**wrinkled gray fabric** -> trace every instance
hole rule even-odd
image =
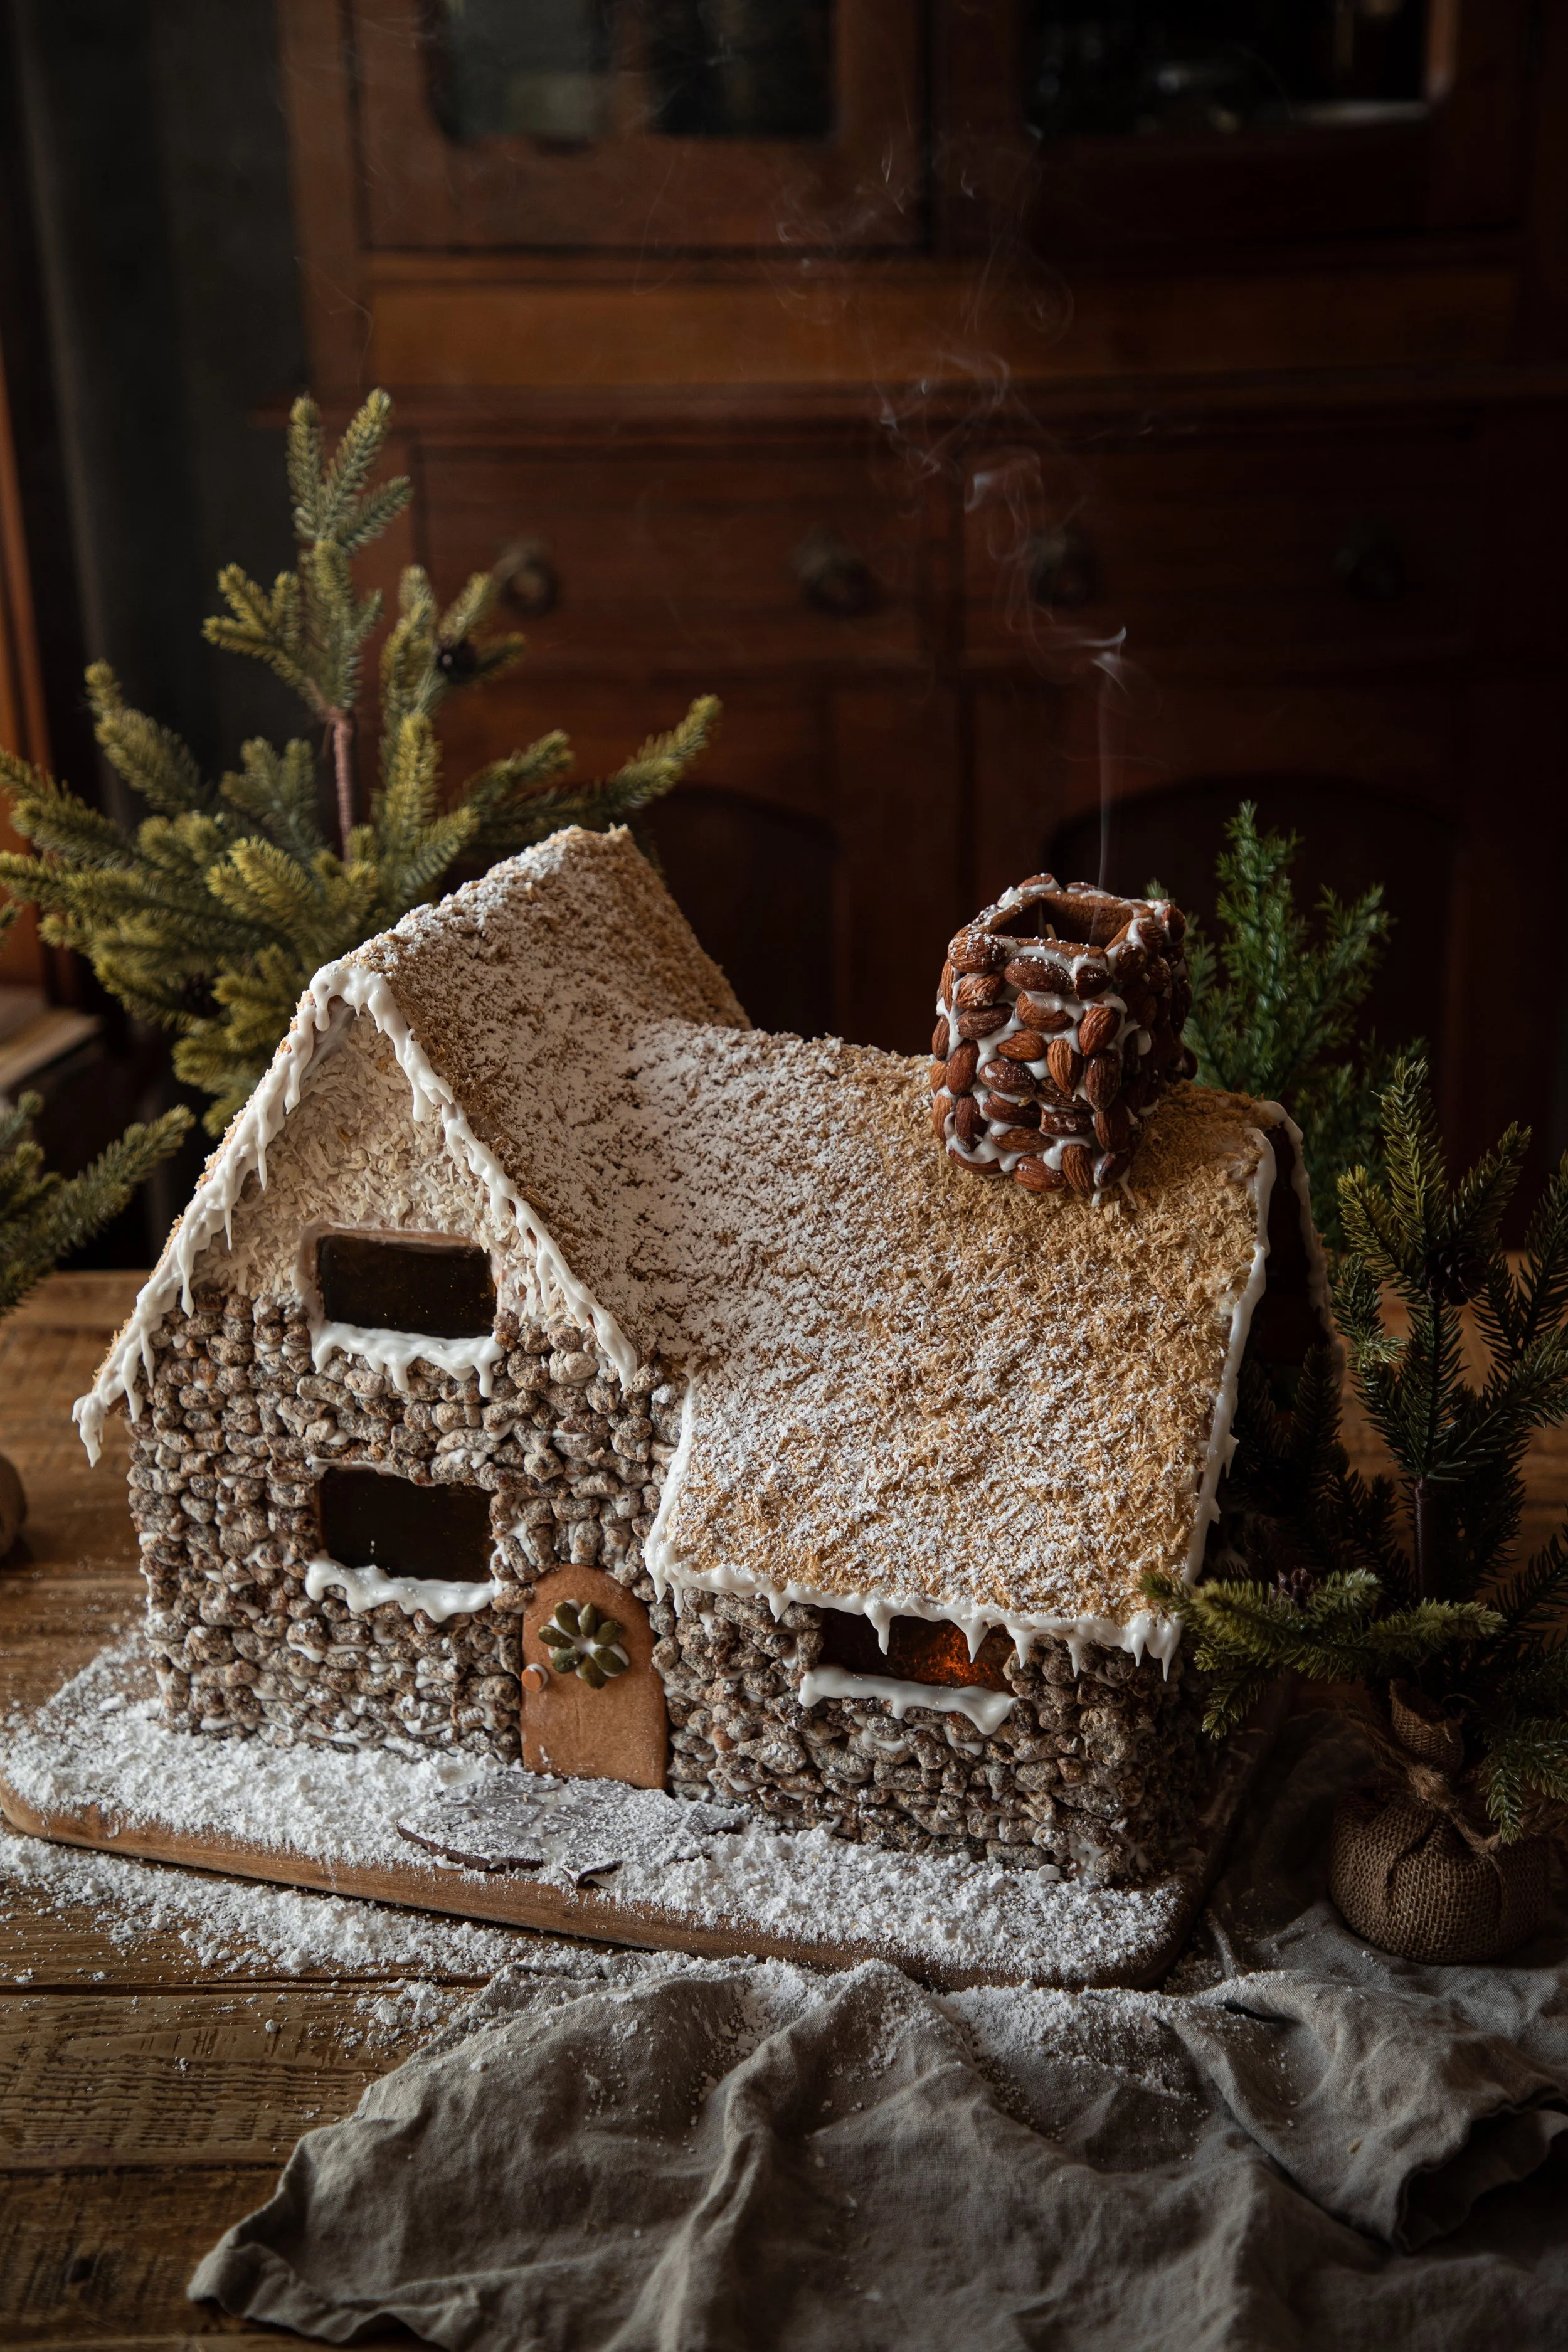
[[[204,2260],[190,2290],[236,2314],[349,2345],[395,2321],[456,2352],[1218,2352],[1218,2347],[1545,2351],[1568,2345],[1568,1917],[1495,1969],[1416,1968],[1370,1950],[1348,1933],[1321,1892],[1327,1814],[1359,1761],[1344,1727],[1319,1717],[1289,1728],[1192,1954],[1161,1993],[930,1992],[880,1963],[832,1978],[777,1963],[701,1963],[551,1947],[510,1968],[434,2042],[366,2094],[355,2116],[300,2141],[271,2200]]]

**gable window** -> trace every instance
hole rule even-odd
[[[488,1576],[491,1540],[489,1496],[484,1489],[456,1484],[423,1487],[401,1477],[369,1470],[333,1467],[324,1473],[318,1491],[324,1550],[343,1567],[377,1568],[389,1577],[480,1581]]]
[[[317,1279],[326,1320],[367,1328],[401,1331],[443,1339],[489,1337],[496,1318],[496,1296],[489,1253],[477,1247],[435,1242],[394,1240],[354,1234],[327,1234],[316,1245]]]
[[[970,1658],[967,1639],[952,1623],[900,1615],[890,1622],[887,1652],[882,1651],[872,1622],[858,1612],[828,1607],[823,1611],[821,1663],[856,1675],[953,1687],[976,1687],[1002,1692],[1012,1690],[1003,1669],[1015,1646],[1012,1638],[1000,1629],[987,1633],[974,1659]]]

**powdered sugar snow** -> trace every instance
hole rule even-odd
[[[1140,1981],[1164,1958],[1194,1896],[1189,1881],[1174,1875],[1133,1891],[1105,1890],[938,1855],[883,1852],[846,1843],[823,1830],[782,1833],[762,1823],[677,1838],[645,1819],[651,1805],[685,1832],[697,1826],[679,1801],[597,1780],[574,1784],[573,1805],[595,1808],[603,1851],[617,1866],[599,1878],[602,1931],[608,1940],[641,1941],[639,1911],[733,1938],[737,1948],[883,1957],[943,1982],[1078,1985]],[[421,1901],[462,1915],[466,1891],[487,1881],[430,1862],[398,1824],[449,1817],[455,1831],[481,1788],[489,1799],[510,1781],[528,1804],[537,1802],[538,1778],[467,1758],[191,1738],[165,1728],[139,1635],[104,1652],[41,1708],[8,1725],[3,1774],[13,1794],[38,1815],[70,1818],[95,1808],[106,1827],[205,1838],[274,1858],[285,1882],[294,1856],[346,1869],[395,1868],[410,1874]],[[143,1925],[174,1925],[204,1955],[251,1942],[270,1946],[292,1967],[373,1966],[383,1952],[389,1970],[427,1967],[479,1976],[500,1965],[527,1932],[442,1922],[368,1904],[206,1881],[196,1912],[172,1887],[176,1876],[109,1855],[78,1856],[5,1841],[5,1867],[23,1879],[52,1871],[63,1895],[79,1891]],[[537,1876],[569,1886],[573,1874],[549,1863]]]

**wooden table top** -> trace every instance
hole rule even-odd
[[[231,2223],[263,2201],[295,2141],[309,2128],[351,2113],[367,2083],[398,2062],[483,1979],[420,1969],[423,2011],[416,2028],[365,2031],[371,2008],[408,1983],[384,1969],[280,1975],[262,1965],[205,1968],[172,1931],[114,1938],[89,1905],[52,1906],[41,1893],[0,1878],[0,2343],[168,2352],[216,2335],[258,2347],[304,2340],[274,2329],[245,2329],[184,2300],[195,2263]],[[124,1423],[111,1421],[100,1469],[89,1473],[68,1414],[139,1287],[132,1274],[56,1276],[0,1328],[0,1445],[22,1471],[31,1509],[23,1544],[0,1570],[0,1724],[15,1705],[40,1701],[136,1617],[142,1596],[124,1485]],[[1546,1432],[1532,1450],[1525,1538],[1533,1547],[1568,1517],[1568,1431]],[[1347,1429],[1354,1454],[1370,1469],[1377,1456],[1363,1430]]]

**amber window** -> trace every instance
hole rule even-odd
[[[391,1329],[439,1338],[483,1337],[491,1333],[496,1313],[495,1288],[488,1253],[479,1247],[374,1238],[353,1234],[324,1235],[317,1246],[317,1276],[326,1318],[363,1328]]]
[[[973,1661],[965,1636],[954,1624],[903,1616],[893,1619],[889,1629],[889,1647],[882,1651],[872,1622],[858,1613],[830,1608],[823,1612],[824,1645],[820,1662],[851,1673],[939,1685],[1010,1690],[1003,1667],[1015,1647],[1011,1637],[1000,1630],[988,1633]]]
[[[323,1475],[319,1492],[321,1535],[325,1553],[346,1567],[376,1567],[388,1576],[479,1581],[489,1574],[490,1532],[489,1499],[486,1490],[456,1483],[422,1487],[400,1476],[352,1468],[331,1468]]]

